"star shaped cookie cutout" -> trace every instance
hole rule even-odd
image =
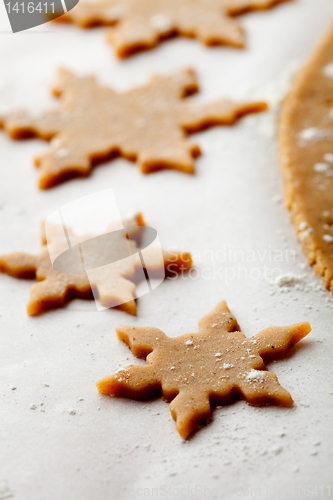
[[[113,375],[100,380],[97,384],[99,391],[104,395],[124,396],[136,399],[150,398],[160,394],[170,403],[170,409],[180,435],[185,439],[204,421],[211,417],[213,405],[231,403],[240,396],[250,405],[264,405],[271,404],[289,407],[294,403],[289,393],[280,386],[276,375],[266,369],[264,362],[283,356],[298,342],[311,331],[310,323],[300,323],[285,327],[270,327],[251,338],[247,338],[240,330],[236,320],[228,309],[227,304],[223,301],[217,305],[215,309],[199,321],[199,333],[170,338],[157,328],[142,328],[131,326],[117,327],[117,334],[120,340],[127,344],[136,357],[146,359],[147,365],[131,365]]]
[[[140,236],[139,228],[145,225],[142,216],[138,214],[134,220],[124,221],[124,226],[130,229],[115,233],[110,247],[110,240],[96,239],[95,235],[84,235],[76,236],[70,229],[66,227],[67,235],[73,243],[81,244],[79,262],[82,257],[82,241],[90,243],[83,256],[85,262],[95,262],[104,260],[106,264],[113,262],[112,266],[97,266],[91,271],[83,267],[73,272],[62,272],[55,269],[51,262],[50,254],[58,254],[62,256],[62,266],[69,271],[78,266],[75,260],[76,254],[72,252],[61,253],[63,249],[63,227],[56,225],[48,225],[47,240],[44,227],[42,237],[42,250],[38,256],[18,252],[0,256],[0,271],[16,278],[35,279],[39,282],[32,286],[30,298],[27,308],[28,315],[36,315],[53,308],[59,308],[73,298],[91,299],[96,297],[104,308],[116,308],[132,315],[136,315],[136,282],[147,278],[162,277],[170,275],[174,277],[179,272],[185,272],[191,268],[192,262],[190,254],[165,251],[151,245],[139,254],[137,243]],[[125,247],[128,253],[123,253]]]
[[[203,43],[210,46],[217,45],[228,45],[240,48],[245,46],[245,35],[241,24],[234,17],[248,11],[270,8],[287,0],[100,0],[95,2],[81,1],[77,6],[65,15],[56,19],[61,22],[71,22],[82,27],[87,28],[98,25],[116,25],[108,33],[107,38],[114,48],[119,57],[127,57],[139,51],[152,48],[159,44],[162,40],[178,35],[199,39]]]
[[[250,113],[264,111],[267,107],[265,103],[234,103],[228,100],[222,100],[206,104],[200,104],[184,98],[198,90],[197,81],[193,70],[186,70],[170,76],[161,76],[153,78],[148,84],[121,94],[98,84],[94,77],[78,77],[65,70],[60,70],[58,84],[53,90],[60,98],[60,108],[47,111],[38,116],[33,117],[22,111],[14,112],[6,116],[0,117],[0,124],[13,139],[20,139],[34,136],[51,141],[49,150],[44,154],[35,158],[35,163],[39,168],[39,188],[46,189],[73,176],[88,176],[94,165],[120,155],[129,160],[136,161],[144,174],[166,168],[176,169],[190,174],[194,173],[194,158],[201,154],[198,145],[188,140],[187,135],[215,125],[232,125],[243,115]]]

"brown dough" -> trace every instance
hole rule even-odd
[[[139,51],[155,47],[162,40],[178,34],[186,37],[197,38],[203,43],[210,46],[224,44],[240,48],[244,47],[245,41],[244,31],[241,25],[233,16],[249,11],[270,8],[287,0],[103,0],[92,2],[81,0],[77,6],[65,15],[56,19],[60,22],[72,22],[82,27],[87,28],[97,25],[117,25],[108,32],[107,40],[114,46],[116,52],[119,57],[127,57]]]
[[[280,155],[287,205],[290,211],[292,223],[309,262],[313,267],[316,273],[322,277],[327,288],[333,291],[332,279],[333,275],[333,115],[333,23],[329,31],[297,78],[283,106],[280,125]]]
[[[197,132],[205,128],[217,125],[232,125],[244,114],[262,111],[267,108],[266,103],[236,103],[226,100],[222,100],[207,104],[197,104],[183,98],[199,89],[193,70],[186,70],[170,76],[161,76],[153,78],[150,83],[121,94],[98,84],[94,77],[77,77],[65,70],[60,70],[58,83],[53,92],[61,97],[59,108],[44,113],[38,117],[33,118],[22,111],[15,112],[4,117],[0,121],[6,132],[14,139],[36,136],[46,140],[53,139],[49,151],[34,160],[40,170],[39,187],[45,189],[75,175],[89,175],[94,164],[119,155],[139,164],[143,173],[148,173],[165,168],[180,170],[187,173],[194,173],[194,158],[200,154],[199,146],[189,141],[186,133]]]
[[[63,228],[54,224],[48,232],[48,243],[43,230],[42,240],[43,245],[40,255],[36,256],[23,253],[14,253],[0,256],[0,271],[16,278],[35,278],[39,283],[32,286],[30,299],[27,308],[28,315],[35,315],[53,308],[58,308],[74,297],[86,299],[93,298],[91,286],[91,277],[86,272],[76,273],[59,272],[54,269],[51,263],[48,246],[52,246],[54,250],[63,243],[59,236],[63,234]],[[136,231],[128,232],[129,241],[122,232],[112,250],[112,256],[117,260],[117,252],[122,253],[123,244],[129,244],[134,253],[125,260],[121,254],[120,259],[110,269],[100,268],[93,273],[94,287],[97,291],[101,305],[108,308],[115,307],[131,315],[136,315],[135,291],[136,287],[134,281],[139,278],[138,274],[142,269],[140,258],[136,250]],[[166,275],[186,271],[191,268],[192,262],[190,254],[163,251],[164,266],[166,271]],[[144,251],[144,264],[151,274],[159,272],[159,260],[160,252],[158,248],[148,247]],[[124,226],[144,226],[142,215],[138,214],[134,220],[124,222]],[[69,229],[71,242],[77,238],[77,243],[86,240],[87,236],[76,237]],[[94,258],[97,248],[92,248],[94,254],[90,257]],[[110,249],[106,247],[106,254],[110,256]],[[100,255],[103,250],[99,247],[98,251]],[[72,265],[69,259],[67,265]]]
[[[224,301],[217,305],[215,309],[199,321],[199,333],[170,338],[157,328],[142,328],[130,326],[119,327],[116,331],[119,339],[126,343],[136,357],[146,359],[146,366],[131,365],[111,376],[100,380],[97,385],[100,392],[106,395],[124,396],[136,399],[141,399],[155,396],[161,393],[166,400],[171,401],[170,408],[173,417],[177,424],[177,430],[183,438],[187,438],[202,421],[211,417],[211,405],[231,403],[240,396],[247,402],[254,405],[272,404],[291,406],[293,401],[289,393],[279,385],[276,375],[266,370],[264,362],[286,355],[289,350],[312,330],[307,322],[284,327],[273,327],[265,329],[254,337],[248,339],[240,332],[237,322]]]

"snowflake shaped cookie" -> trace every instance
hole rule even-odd
[[[114,47],[118,57],[127,57],[138,51],[155,47],[162,40],[175,35],[180,35],[198,39],[206,45],[228,45],[241,48],[245,43],[245,35],[241,24],[235,19],[236,15],[252,10],[267,9],[287,0],[102,0],[91,2],[81,0],[77,6],[65,15],[56,19],[61,22],[72,22],[82,27],[87,28],[97,25],[116,25],[108,34],[107,39]]]
[[[264,111],[267,107],[265,103],[234,103],[228,100],[222,100],[206,104],[199,104],[183,98],[199,90],[193,70],[186,70],[170,76],[161,76],[153,78],[148,84],[121,94],[98,84],[94,77],[78,77],[65,70],[60,70],[58,83],[53,92],[60,97],[60,107],[35,117],[29,116],[25,111],[18,111],[0,118],[0,124],[13,139],[18,139],[35,136],[51,141],[49,150],[34,160],[39,169],[39,188],[46,189],[73,176],[88,176],[94,165],[120,155],[127,159],[138,163],[143,173],[148,173],[165,168],[175,169],[188,173],[194,173],[194,158],[201,154],[198,145],[188,140],[187,135],[215,125],[232,125],[243,115],[250,113]]]
[[[143,328],[127,326],[117,328],[117,336],[129,346],[134,355],[139,358],[146,358],[147,365],[131,365],[111,376],[100,380],[97,385],[100,392],[106,395],[124,396],[136,399],[142,399],[162,394],[166,400],[171,401],[170,406],[171,413],[176,423],[178,431],[183,438],[187,438],[203,421],[211,418],[211,405],[231,403],[238,397],[242,397],[247,403],[255,405],[273,404],[291,407],[293,401],[289,393],[279,385],[276,375],[266,369],[264,362],[284,355],[299,341],[311,331],[309,323],[300,323],[285,327],[273,327],[265,329],[254,337],[248,338],[240,331],[236,320],[229,311],[226,302],[220,302],[216,308],[199,321],[199,333],[170,338],[157,328]]]
[[[114,307],[132,315],[136,315],[135,284],[142,274],[142,265],[141,258],[137,250],[137,236],[135,226],[144,226],[142,215],[138,214],[134,220],[124,222],[124,226],[131,226],[126,239],[126,232],[116,233],[110,250],[110,244],[106,241],[103,249],[98,242],[98,251],[93,244],[85,257],[89,260],[94,260],[97,251],[116,263],[111,268],[101,267],[95,271],[92,276],[87,273],[85,269],[80,272],[59,272],[52,265],[49,252],[58,254],[58,250],[62,245],[63,228],[56,225],[48,225],[48,237],[47,241],[43,230],[42,240],[43,244],[41,252],[38,256],[18,252],[0,256],[0,271],[16,278],[34,278],[39,282],[32,286],[30,299],[27,308],[28,315],[36,315],[50,309],[60,307],[73,298],[93,299],[92,286],[97,292],[101,306],[108,308]],[[160,274],[160,266],[164,264],[165,273],[174,276],[179,272],[186,271],[191,268],[192,262],[190,254],[163,251],[163,263],[161,263],[161,253],[159,248],[151,246],[144,250],[144,261],[145,267],[151,275]],[[88,240],[94,242],[94,235],[84,235],[76,236],[67,228],[71,241],[75,244],[77,237],[77,243]],[[130,246],[130,257],[124,258],[123,248]],[[73,265],[73,255],[69,254],[67,258],[67,263],[69,267]]]

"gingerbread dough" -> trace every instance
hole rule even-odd
[[[124,326],[116,329],[118,337],[129,346],[134,355],[139,358],[146,358],[146,366],[131,365],[111,376],[100,380],[97,385],[100,392],[105,395],[124,396],[136,399],[150,398],[161,393],[166,400],[171,401],[170,407],[171,413],[177,425],[177,430],[183,438],[187,438],[203,421],[211,417],[211,405],[216,404],[224,404],[231,403],[240,396],[247,402],[254,405],[272,404],[291,406],[293,401],[289,393],[279,385],[276,375],[266,370],[264,362],[285,355],[291,348],[311,331],[309,323],[300,323],[285,327],[273,327],[265,329],[254,337],[248,339],[240,332],[237,322],[224,301],[217,305],[215,309],[199,321],[199,333],[170,338],[157,328],[142,328],[131,326]]]
[[[296,80],[283,106],[280,125],[280,157],[287,205],[290,211],[292,223],[309,262],[324,281],[327,288],[333,290],[333,148],[333,24],[328,33]]]
[[[107,39],[114,47],[118,57],[126,57],[141,50],[153,48],[162,40],[178,34],[189,37],[195,37],[207,45],[217,45],[224,44],[242,48],[246,42],[242,26],[233,16],[252,10],[267,9],[286,0],[103,0],[92,2],[81,0],[77,6],[65,15],[58,17],[57,21],[74,23],[82,27],[87,28],[97,25],[117,25],[107,34]]]
[[[98,84],[94,77],[78,77],[63,69],[59,73],[58,85],[53,89],[55,94],[61,96],[60,107],[36,117],[32,117],[23,112],[18,111],[0,119],[0,124],[14,140],[34,136],[47,140],[53,139],[49,151],[35,159],[35,164],[40,167],[39,188],[46,189],[74,175],[89,175],[93,165],[119,155],[139,164],[143,173],[148,173],[165,168],[177,169],[187,173],[194,173],[194,158],[200,154],[199,146],[187,140],[186,133],[196,132],[215,125],[232,125],[244,114],[262,111],[267,108],[266,103],[236,103],[226,100],[222,100],[207,104],[197,104],[183,98],[199,90],[193,70],[186,70],[171,76],[161,76],[153,78],[150,83],[121,94]]]
[[[97,251],[99,256],[105,251],[106,258],[110,256],[117,262],[107,269],[102,267],[96,270],[91,278],[84,269],[79,273],[60,272],[55,270],[51,263],[49,252],[50,246],[54,252],[57,246],[62,244],[60,237],[63,233],[63,227],[55,225],[48,228],[48,242],[43,231],[42,240],[43,246],[39,256],[22,253],[16,253],[0,256],[0,271],[16,278],[35,278],[39,283],[32,286],[30,299],[27,308],[28,315],[35,315],[53,308],[58,308],[74,297],[85,299],[93,298],[92,287],[97,290],[100,303],[107,308],[115,307],[131,315],[136,315],[135,291],[136,287],[134,282],[138,279],[137,275],[142,268],[140,257],[136,250],[137,246],[136,242],[137,234],[134,228],[128,232],[128,241],[125,234],[116,235],[117,241],[113,241],[112,253],[109,247],[101,248],[91,247],[92,255],[84,255],[88,259],[94,259]],[[173,276],[180,271],[186,271],[191,268],[192,262],[190,254],[163,251],[164,266],[167,275],[172,273]],[[159,274],[159,261],[160,252],[158,248],[148,247],[144,252],[144,262],[151,276],[155,273]],[[144,226],[142,215],[138,214],[135,220],[123,222],[125,226]],[[125,259],[122,253],[124,242],[130,245],[132,255]],[[75,243],[75,237],[78,243],[87,239],[88,235],[77,237],[68,229],[71,241]],[[69,255],[68,260],[68,266],[73,265]]]

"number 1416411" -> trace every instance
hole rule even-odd
[[[14,12],[19,13],[33,13],[37,12],[42,13],[55,13],[54,7],[54,3],[49,3],[45,2],[45,3],[40,2],[36,4],[32,1],[27,4],[25,2],[19,3],[21,2],[16,2],[12,7],[10,3],[6,3],[7,12],[10,13]]]

